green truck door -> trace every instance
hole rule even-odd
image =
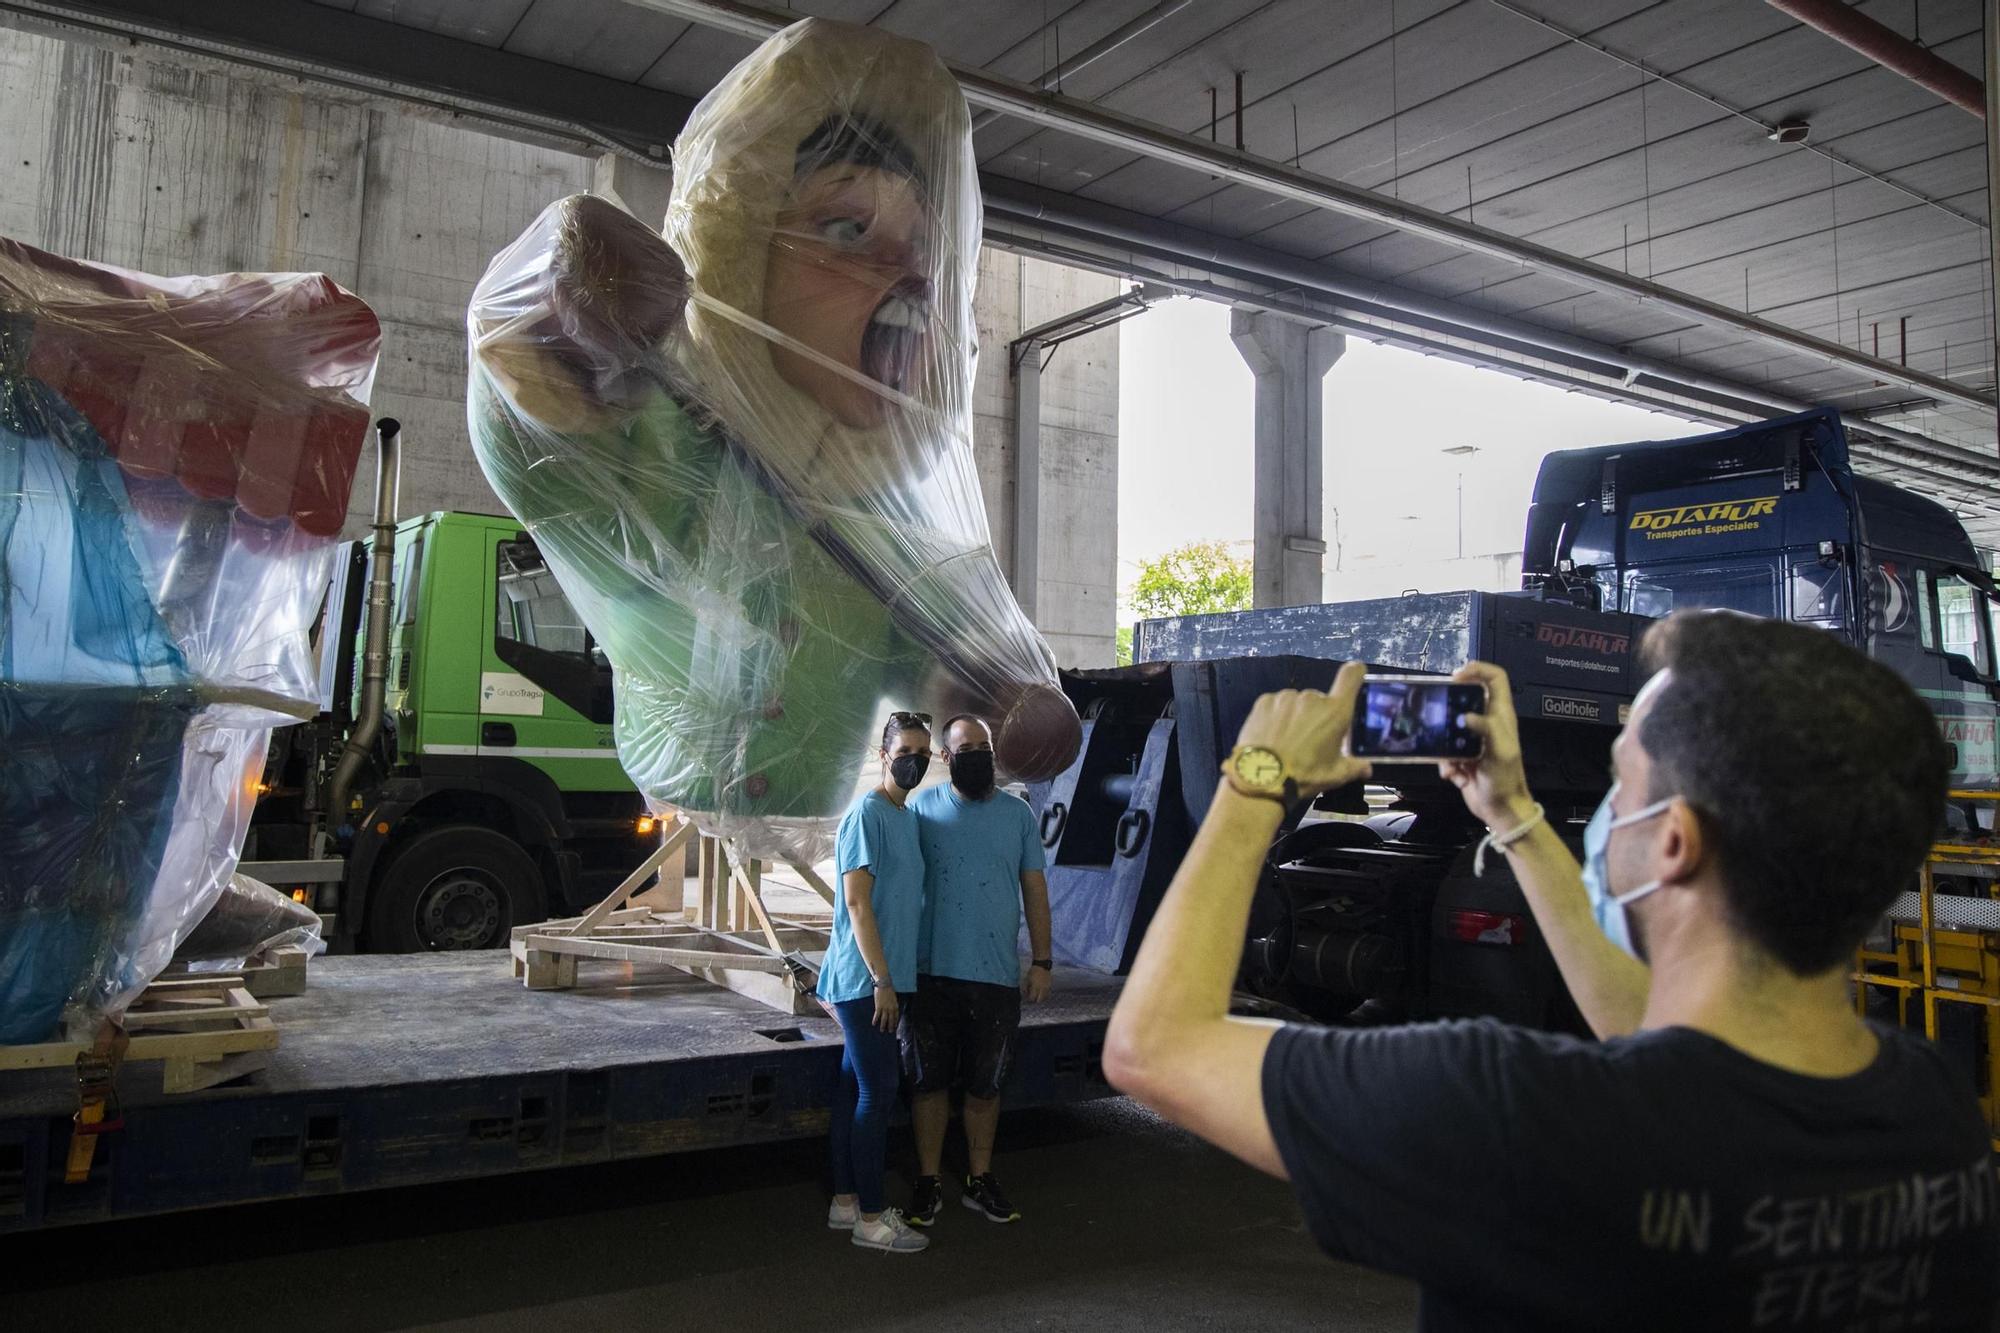
[[[479,754],[515,756],[544,771],[566,792],[630,790],[630,783],[618,764],[612,734],[611,670],[532,541],[517,530],[488,541],[484,555],[490,573],[482,660],[478,680]]]

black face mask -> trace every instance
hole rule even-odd
[[[890,762],[890,773],[893,781],[903,790],[913,790],[921,784],[928,770],[930,758],[925,752],[897,756]]]
[[[955,753],[950,760],[951,779],[955,787],[968,797],[981,798],[993,789],[995,782],[994,756],[990,750],[966,750]]]

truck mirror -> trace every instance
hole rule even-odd
[[[1981,672],[1975,663],[1964,655],[1955,653],[1942,654],[1951,675],[1955,678],[1969,683],[1986,686],[1990,688],[2000,685],[1994,678]]]

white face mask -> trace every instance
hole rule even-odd
[[[1591,818],[1584,833],[1584,859],[1582,875],[1596,921],[1607,937],[1622,950],[1636,958],[1638,954],[1632,941],[1626,909],[1630,904],[1657,890],[1664,881],[1655,879],[1618,895],[1609,886],[1607,864],[1608,839],[1611,831],[1653,819],[1671,806],[1674,798],[1657,801],[1627,815],[1614,815],[1613,804],[1619,789],[1615,784]]]

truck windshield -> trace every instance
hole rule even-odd
[[[1639,616],[1662,617],[1679,608],[1723,608],[1767,618],[1780,616],[1778,570],[1773,563],[1759,561],[1720,567],[1656,568],[1628,573],[1624,609]]]

